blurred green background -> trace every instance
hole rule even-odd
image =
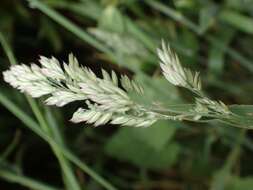
[[[52,55],[66,62],[69,53],[73,51],[81,64],[90,67],[100,76],[100,68],[126,74],[140,82],[145,90],[145,94],[149,100],[169,104],[186,103],[192,101],[188,93],[169,84],[161,75],[156,50],[162,39],[166,40],[178,54],[184,66],[201,72],[205,92],[212,98],[221,100],[228,104],[253,104],[253,0],[248,0],[47,0],[0,0],[0,68],[1,72],[9,68],[10,64],[36,62],[39,55],[50,56]],[[176,122],[168,121],[158,122],[149,128],[129,128],[109,125],[95,128],[84,124],[73,124],[69,122],[71,115],[82,102],[72,104],[60,109],[43,105],[43,99],[35,101],[13,89],[3,81],[1,76],[0,91],[0,190],[21,190],[25,189],[40,190],[98,190],[102,189],[145,190],[253,190],[253,146],[252,131],[244,131],[220,123],[198,124],[187,122]]]

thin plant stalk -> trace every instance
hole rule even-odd
[[[50,186],[49,185],[39,181],[33,179],[29,177],[18,174],[17,172],[11,171],[7,169],[1,169],[0,172],[0,177],[10,182],[19,184],[30,189],[43,190],[59,190],[58,188]],[[0,158],[1,160],[1,156]]]
[[[66,161],[64,157],[61,156],[64,155],[69,160],[76,165],[86,173],[89,175],[102,186],[106,189],[111,190],[116,190],[116,188],[107,181],[100,176],[83,162],[69,151],[68,151],[66,147],[61,147],[64,145],[59,146],[58,142],[56,143],[49,134],[45,132],[49,130],[49,127],[48,127],[46,122],[35,101],[29,97],[28,96],[26,97],[35,115],[40,123],[44,129],[44,131],[40,129],[39,125],[35,122],[21,110],[16,107],[10,100],[2,94],[0,94],[0,102],[9,110],[23,122],[34,132],[44,139],[46,141],[53,147],[57,149],[53,150],[58,152],[54,152],[58,158],[60,163],[65,164],[63,169],[65,170],[65,171],[70,169],[70,165],[66,165]],[[17,63],[15,58],[7,42],[1,32],[0,34],[0,42],[4,48],[5,52],[8,52],[8,57],[13,65]],[[71,177],[66,179],[70,180],[71,178],[72,183],[77,183],[75,177],[74,179],[74,174],[67,172],[67,177]],[[58,141],[62,142],[62,139],[58,139]],[[60,136],[58,132],[58,134],[54,136]],[[72,175],[73,177],[70,176]]]
[[[27,0],[32,8],[36,8],[48,16],[56,22],[61,25],[66,29],[68,30],[89,44],[101,51],[107,54],[112,60],[116,60],[118,59],[111,50],[95,39],[93,38],[86,32],[63,16],[52,9],[51,9],[46,5],[44,3],[37,0]]]
[[[31,130],[36,134],[46,141],[57,146],[61,151],[64,156],[73,163],[90,176],[98,183],[106,189],[109,190],[117,190],[117,188],[116,188],[106,180],[100,176],[94,171],[86,164],[82,161],[70,151],[69,150],[58,143],[51,137],[40,128],[38,123],[35,121],[21,109],[11,101],[2,93],[0,91],[0,103],[5,107],[14,115],[21,121]]]
[[[50,144],[52,149],[58,160],[62,169],[63,173],[65,177],[63,178],[66,186],[71,190],[81,190],[81,188],[78,183],[77,181],[70,165],[66,159],[61,153],[58,149],[57,146]],[[46,121],[37,104],[33,99],[26,95],[26,98],[33,112],[39,123],[41,128],[47,133],[52,136],[50,129]],[[12,65],[18,64],[11,49],[7,42],[7,41],[2,33],[0,33],[0,42],[2,45],[5,52],[8,57],[11,64]],[[58,137],[62,138],[59,136],[58,136]]]
[[[147,0],[143,1],[145,2],[151,7],[161,12],[170,17],[176,21],[181,23],[190,29],[198,35],[202,35],[202,34],[199,27],[194,23],[182,15],[178,12],[171,8],[157,1],[154,1]],[[220,42],[211,35],[207,34],[208,35],[203,36],[208,42],[213,43],[216,47],[217,48],[228,53],[231,57],[239,61],[240,64],[247,68],[252,72],[253,72],[253,69],[252,62],[243,56],[233,49],[229,48],[223,46],[221,42]]]

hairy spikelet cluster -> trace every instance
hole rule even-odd
[[[122,76],[119,80],[116,73],[112,71],[111,75],[103,69],[102,72],[103,78],[99,78],[89,69],[85,67],[81,67],[78,63],[77,59],[70,53],[68,64],[64,62],[62,67],[57,59],[53,57],[52,58],[40,57],[39,61],[41,65],[41,67],[33,63],[30,67],[24,64],[13,66],[9,70],[4,72],[4,80],[22,92],[24,92],[36,98],[46,95],[48,96],[45,102],[48,105],[55,105],[60,107],[77,100],[85,100],[89,109],[79,108],[73,115],[71,121],[76,122],[83,122],[92,123],[96,126],[108,123],[141,127],[149,126],[156,121],[156,120],[152,113],[145,112],[139,105],[132,101],[127,92],[133,91],[140,94],[143,94],[143,89],[139,84],[131,80],[126,76]],[[124,89],[119,88],[119,83]]]
[[[176,86],[179,86],[191,89],[201,90],[201,84],[199,72],[194,73],[190,70],[182,67],[182,66],[177,55],[173,52],[168,44],[167,46],[163,40],[161,49],[158,49],[157,52],[160,59],[160,65],[164,75],[167,80],[171,83]]]
[[[182,66],[177,55],[171,51],[171,50],[168,44],[167,46],[163,40],[161,49],[158,49],[157,52],[160,59],[160,64],[163,74],[165,77],[171,84],[185,88],[191,91],[197,95],[196,100],[195,108],[192,111],[197,114],[194,117],[194,119],[200,119],[202,114],[203,115],[207,114],[220,115],[227,115],[231,114],[231,112],[227,106],[221,101],[214,101],[203,95],[201,88],[200,72],[195,72],[195,73],[188,69],[183,67]]]
[[[87,97],[81,90],[78,86],[78,81],[91,77],[91,73],[87,72],[83,70],[78,66],[77,61],[72,54],[69,57],[69,66],[65,63],[63,64],[64,70],[61,67],[59,62],[56,58],[52,57],[51,59],[41,56],[39,61],[42,67],[40,67],[33,63],[30,67],[24,64],[12,66],[9,70],[3,73],[5,81],[9,83],[14,87],[18,89],[22,92],[24,92],[30,95],[35,98],[40,97],[44,95],[51,95],[45,100],[46,104],[51,105],[55,105],[60,107],[77,100],[83,100],[87,98]]]
[[[230,114],[231,112],[225,104],[221,101],[214,101],[209,99],[205,97],[206,98],[196,98],[196,107],[202,107],[202,110],[206,109],[206,112],[211,112],[217,114]]]
[[[97,77],[89,68],[80,66],[76,58],[70,53],[68,63],[60,63],[55,57],[49,58],[41,56],[39,60],[41,67],[33,63],[30,67],[24,64],[12,66],[11,68],[3,73],[5,81],[22,92],[26,93],[35,98],[46,96],[45,104],[50,105],[63,106],[74,101],[85,101],[87,107],[78,109],[73,115],[71,121],[76,123],[81,122],[85,122],[96,126],[103,125],[107,123],[125,126],[146,127],[151,125],[159,119],[182,120],[186,119],[199,120],[203,116],[208,116],[213,117],[230,115],[231,113],[227,106],[222,101],[214,101],[206,97],[201,90],[201,84],[199,72],[193,72],[183,67],[182,66],[177,55],[171,51],[172,50],[163,41],[161,48],[157,50],[160,61],[160,65],[164,76],[171,84],[191,90],[196,96],[195,107],[186,113],[182,112],[177,115],[173,114],[163,114],[136,102],[132,99],[129,93],[136,93],[142,96],[146,94],[140,85],[136,82],[123,75],[118,77],[113,70],[110,74],[106,71],[102,69],[102,78]]]

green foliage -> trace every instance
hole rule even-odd
[[[40,101],[27,100],[0,80],[0,189],[65,189],[69,190],[86,189],[143,189],[242,190],[252,190],[253,146],[251,131],[241,132],[239,128],[228,127],[227,122],[237,127],[252,126],[253,106],[237,104],[253,104],[253,90],[252,17],[253,5],[252,0],[176,0],[172,1],[152,0],[137,1],[133,0],[39,0],[17,1],[1,0],[0,5],[0,41],[4,51],[0,51],[0,72],[6,70],[10,63],[15,65],[16,59],[21,63],[36,62],[38,55],[53,55],[68,63],[66,55],[71,52],[79,59],[80,65],[89,66],[98,77],[102,79],[101,67],[108,71],[115,70],[116,76],[125,75],[141,84],[145,92],[145,96],[129,92],[130,98],[144,105],[155,106],[149,102],[154,102],[158,111],[168,114],[195,110],[192,93],[172,85],[161,75],[156,50],[162,39],[170,43],[171,47],[178,55],[184,67],[201,73],[203,93],[213,100],[222,100],[237,117],[219,122],[215,119],[210,121],[208,117],[201,117],[209,123],[195,123],[191,122],[178,123],[161,121],[148,128],[121,128],[108,125],[98,128],[86,127],[86,125],[71,124],[69,120],[77,107],[86,108],[83,102],[72,103],[60,110],[43,106]],[[205,111],[202,106],[197,109]]]
[[[227,23],[232,25],[242,31],[248,33],[252,34],[253,32],[253,19],[249,17],[245,16],[242,15],[242,14],[235,12],[231,10],[225,10],[221,12],[220,17],[221,20],[227,22]]]
[[[253,178],[249,176],[250,177],[241,178],[234,176],[232,176],[231,179],[231,181],[227,188],[229,190],[251,190],[253,185]]]
[[[160,121],[155,124],[151,127],[146,129],[124,128],[120,129],[107,143],[105,148],[107,153],[111,156],[115,157],[120,160],[127,161],[141,167],[149,169],[161,169],[168,168],[176,162],[180,150],[180,146],[176,143],[172,141],[172,139],[176,131],[177,127],[177,123],[171,123],[168,127],[168,122]]]

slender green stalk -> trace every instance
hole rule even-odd
[[[66,180],[65,183],[67,187],[68,185],[68,189],[79,190],[81,189],[77,181],[70,165],[55,145],[51,145],[52,148],[55,154],[58,159],[64,174],[66,176]],[[42,114],[37,104],[34,100],[27,96],[26,97],[27,101],[28,101],[31,108],[37,119],[38,120],[41,127],[44,130],[50,135],[51,135],[50,128],[47,123]],[[3,48],[7,55],[9,59],[11,64],[13,65],[17,64],[17,62],[13,53],[10,47],[4,37],[2,33],[0,31],[0,43],[2,44]]]
[[[37,122],[32,119],[34,118],[32,118],[19,108],[11,101],[1,92],[0,93],[0,103],[5,107],[22,122],[31,130],[35,133],[41,137],[46,141],[51,138],[47,135],[49,134],[45,134],[45,132],[40,129],[40,127]]]
[[[90,176],[97,182],[105,188],[105,189],[110,190],[116,190],[116,188],[107,181],[100,176],[87,165],[82,161],[66,148],[65,148],[61,145],[60,145],[51,137],[42,130],[40,128],[38,124],[30,117],[23,111],[11,101],[4,95],[0,91],[0,103],[5,107],[14,115],[21,121],[31,130],[47,142],[49,142],[58,146],[62,153],[64,155],[73,163],[81,169]]]
[[[253,72],[253,66],[252,62],[233,49],[232,48],[224,47],[224,45],[218,40],[211,35],[207,35],[205,36],[206,40],[207,40],[215,45],[216,47],[222,51],[224,51],[228,53],[231,57],[238,61],[239,61],[239,63],[252,72]]]
[[[145,2],[150,6],[155,9],[160,11],[161,12],[162,12],[168,16],[172,18],[178,22],[182,23],[183,24],[189,28],[197,34],[200,35],[201,33],[198,26],[194,23],[186,18],[180,13],[169,7],[157,1],[147,0],[143,1]]]
[[[106,53],[114,60],[120,61],[110,50],[93,38],[87,33],[64,17],[41,2],[37,0],[28,0],[33,7],[37,8],[67,29],[89,44]],[[152,7],[162,12],[177,21],[183,24],[189,28],[193,31],[198,35],[202,35],[200,28],[194,23],[170,7],[166,6],[159,2],[146,0],[145,2]],[[253,67],[252,62],[233,49],[225,47],[215,38],[211,35],[205,35],[204,38],[211,43],[212,43],[219,49],[226,52],[233,58],[239,61],[239,63],[253,72]],[[154,46],[147,36],[143,33],[140,30],[137,26],[128,19],[127,18],[127,23],[130,31],[136,35],[136,37],[140,39],[146,46],[149,49],[153,52],[155,50]]]
[[[86,32],[63,16],[52,9],[40,1],[38,0],[27,0],[32,8],[36,8],[48,16],[59,24],[63,26],[63,27],[71,32],[89,44],[93,46],[103,52],[107,54],[111,59],[115,61],[119,59],[114,55],[112,51],[92,37]]]
[[[38,106],[34,100],[27,96],[26,97],[38,121],[39,121],[40,126],[22,111],[18,108],[7,98],[4,95],[0,94],[0,102],[32,130],[50,144],[61,165],[63,172],[66,177],[64,179],[68,181],[71,185],[69,186],[70,190],[80,189],[79,185],[74,175],[71,170],[71,166],[70,165],[65,158],[67,158],[79,167],[96,181],[107,189],[110,190],[115,190],[115,188],[108,182],[91,169],[79,159],[66,149],[64,142],[56,126],[54,126],[54,130],[50,129],[46,121],[38,107]],[[8,58],[12,59],[12,64],[16,64],[16,60],[7,42],[0,31],[0,42],[7,53],[8,51]],[[56,124],[51,116],[51,123],[53,122]],[[43,130],[39,129],[41,125],[41,127]],[[57,142],[56,144],[55,139]],[[57,144],[60,143],[61,145]]]
[[[3,34],[2,33],[1,31],[0,34],[0,42],[8,58],[11,65],[15,65],[17,62],[10,47],[5,38]]]
[[[0,158],[0,162],[5,159],[13,152],[19,143],[20,137],[21,132],[18,130],[16,130],[15,134],[12,141],[8,146],[4,152],[2,153]]]
[[[22,175],[19,175],[15,173],[8,170],[2,169],[0,171],[0,177],[8,181],[13,183],[17,183],[30,189],[43,190],[59,190],[59,189],[48,185],[30,178]]]
[[[182,15],[178,12],[171,8],[157,1],[155,1],[145,0],[146,3],[153,8],[161,12],[170,17],[176,21],[181,23],[190,29],[198,35],[200,35],[202,34],[199,27],[194,23]],[[211,35],[207,35],[203,36],[208,42],[210,42],[216,46],[216,48],[217,48],[228,53],[231,57],[239,61],[239,63],[252,72],[253,72],[253,66],[252,62],[241,55],[236,51],[230,48],[224,47],[221,42],[220,42]]]
[[[51,146],[54,152],[54,153],[59,161],[60,164],[63,172],[65,177],[64,180],[66,184],[66,186],[68,186],[70,190],[73,189],[79,190],[80,188],[78,183],[72,170],[71,166],[61,152],[57,146],[53,144],[49,143]],[[46,121],[38,107],[38,106],[34,100],[27,96],[26,96],[29,103],[42,129],[51,136],[55,138],[55,135],[52,135],[52,133],[51,129],[48,125]],[[56,141],[62,141],[62,139],[56,139]],[[60,138],[61,138],[61,136],[57,136]]]

